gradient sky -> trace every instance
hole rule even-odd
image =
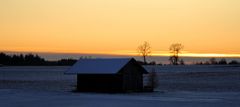
[[[136,52],[137,46],[147,40],[152,46],[153,55],[158,55],[167,53],[170,44],[178,42],[185,46],[184,53],[194,53],[196,57],[200,52],[202,55],[212,53],[216,55],[229,54],[240,55],[240,0],[0,0],[0,51],[19,51],[42,52],[56,52],[79,53],[118,53],[129,54],[129,52]]]

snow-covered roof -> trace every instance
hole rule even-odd
[[[66,73],[67,74],[112,74],[116,73],[122,69],[131,59],[131,58],[109,58],[105,59],[81,59],[76,62]]]

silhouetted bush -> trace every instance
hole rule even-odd
[[[234,60],[232,60],[232,61],[228,63],[231,65],[233,65],[240,64],[238,61]]]

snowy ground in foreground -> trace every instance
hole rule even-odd
[[[151,93],[132,93],[118,94],[84,93],[74,93],[70,91],[73,90],[76,83],[76,77],[72,75],[64,75],[64,72],[70,67],[0,67],[0,107],[79,107],[124,107],[154,107],[158,106],[167,107],[240,107],[240,72],[239,68],[227,67],[219,67],[215,69],[206,67],[204,71],[192,72],[188,70],[184,70],[180,72],[172,72],[168,73],[159,71],[159,87],[157,92]],[[184,69],[195,69],[193,67]]]
[[[32,91],[8,89],[0,89],[0,103],[1,107],[155,107],[159,106],[166,107],[239,107],[240,101],[240,93],[207,93],[181,92],[157,93],[158,92],[153,93],[127,94],[108,94],[86,93],[81,93],[59,92],[50,92]]]

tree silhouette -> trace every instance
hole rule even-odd
[[[10,62],[11,59],[12,58],[4,53],[0,53],[0,64],[4,65],[9,64],[10,64],[11,60]]]
[[[149,43],[145,41],[142,45],[139,46],[137,50],[139,54],[140,53],[142,55],[144,62],[144,64],[147,64],[146,59],[146,57],[150,55],[151,53],[151,47]]]
[[[178,65],[179,59],[179,54],[184,47],[183,45],[179,43],[174,43],[176,44],[172,44],[169,48],[171,54],[172,52],[172,54],[169,59],[171,64],[176,65]]]
[[[216,58],[210,58],[209,60],[210,64],[215,65],[217,64],[217,62]]]
[[[227,63],[226,59],[223,58],[217,63],[221,65],[226,65]]]

